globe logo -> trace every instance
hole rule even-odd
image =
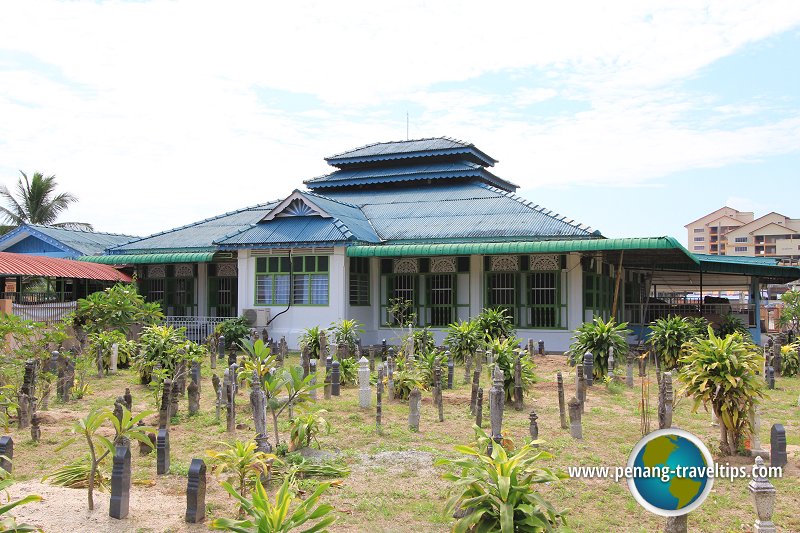
[[[640,505],[652,513],[663,516],[678,516],[691,512],[702,504],[712,489],[714,478],[714,465],[709,449],[694,435],[678,428],[669,428],[652,432],[640,440],[632,451],[628,461],[627,470],[631,475],[627,476],[629,490]]]

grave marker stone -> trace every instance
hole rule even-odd
[[[482,429],[482,422],[483,400],[483,389],[479,387],[477,394],[476,404],[475,409],[475,422],[478,427]]]
[[[538,416],[533,408],[529,415],[529,430],[531,438],[534,441],[538,439],[539,430],[538,425]]]
[[[766,380],[768,389],[773,390],[775,387],[775,372],[773,366],[768,366],[766,372]]]
[[[115,449],[111,478],[111,494],[109,512],[109,516],[118,519],[123,519],[127,517],[129,513],[130,492],[131,482],[131,455],[129,446],[119,445]]]
[[[35,411],[31,418],[31,437],[34,442],[39,442],[41,438],[41,433],[40,424],[41,420],[39,414]]]
[[[471,413],[474,417],[475,414],[477,397],[479,388],[481,367],[476,365],[473,375],[472,389],[470,407],[471,405]]]
[[[781,348],[782,344],[780,340],[779,340],[774,343],[773,350],[773,355],[771,365],[774,369],[775,374],[779,376],[781,375],[782,359],[782,353]]]
[[[326,369],[324,385],[324,396],[325,400],[330,400],[332,393],[332,358],[333,357],[329,356],[325,359],[326,363]]]
[[[441,382],[441,366],[439,357],[436,357],[434,361],[434,367],[433,371],[434,375],[434,381],[433,396],[434,404],[438,410],[438,414],[439,422],[444,422],[443,411],[443,404]]]
[[[580,364],[576,365],[577,383],[576,397],[579,402],[580,406],[581,413],[583,413],[585,408],[586,394],[586,381],[584,373],[584,366]]]
[[[125,406],[125,401],[122,396],[118,396],[115,401],[113,411],[113,416],[121,423]]]
[[[149,440],[149,444],[139,440],[139,452],[140,456],[145,456],[152,452],[156,445],[157,438],[155,433],[149,432],[147,435]]]
[[[378,373],[378,380],[376,390],[377,399],[376,406],[376,429],[378,433],[381,433],[382,417],[382,404],[383,382],[383,368],[379,368]]]
[[[391,402],[395,399],[394,374],[394,366],[395,362],[394,353],[394,349],[390,348],[387,362],[388,364],[388,397]]]
[[[514,389],[513,393],[514,401],[514,409],[518,411],[523,410],[524,406],[523,394],[522,379],[521,357],[517,355],[514,366]]]
[[[123,396],[125,407],[129,410],[127,411],[132,411],[132,396],[129,388],[125,387],[125,392]]]
[[[197,384],[192,380],[187,387],[188,401],[188,414],[191,416],[195,415],[200,409],[200,392]]]
[[[169,414],[170,418],[177,416],[179,407],[179,400],[181,395],[180,388],[180,382],[173,380],[172,383],[172,392],[170,398],[170,405]]]
[[[453,389],[454,373],[455,364],[452,356],[450,351],[446,351],[445,356],[447,359],[448,376],[447,377],[447,389]]]
[[[187,507],[185,517],[186,523],[199,523],[205,521],[206,511],[205,499],[206,493],[206,464],[202,459],[194,458],[190,463],[186,493],[187,497]]]
[[[774,424],[771,429],[770,444],[770,466],[775,467],[785,467],[788,461],[787,452],[787,445],[785,427],[781,424]]]
[[[421,391],[415,386],[409,395],[409,426],[410,430],[415,432],[419,431],[421,398]]]
[[[0,467],[10,474],[13,472],[13,465],[14,445],[12,436],[8,435],[0,436]]]
[[[163,382],[161,403],[159,411],[159,428],[169,428],[171,399],[172,385],[172,381],[166,378]]]
[[[201,392],[202,388],[201,383],[202,383],[201,374],[201,365],[199,361],[194,361],[192,364],[190,374],[191,382],[195,383],[197,387],[198,393]]]
[[[776,489],[766,476],[764,460],[759,456],[755,458],[755,467],[752,480],[748,483],[748,488],[751,493],[757,517],[753,527],[753,533],[776,533],[777,529],[772,519],[776,498]]]
[[[109,374],[117,374],[117,369],[119,353],[119,347],[117,343],[113,343],[111,347],[110,362]]]
[[[163,475],[168,473],[170,468],[170,455],[169,432],[168,428],[159,428],[156,439],[157,465],[157,475]]]
[[[557,380],[558,398],[560,418],[560,424],[562,429],[567,429],[568,427],[566,419],[566,410],[565,401],[563,379],[562,374],[559,370],[557,373]]]
[[[312,377],[310,381],[311,385],[317,385],[317,359],[313,359],[309,361],[309,371]],[[313,387],[310,391],[311,400],[315,402],[317,399],[317,387]]]
[[[235,432],[236,420],[235,388],[235,385],[229,381],[224,385],[224,394],[226,405],[226,432],[231,433]]]
[[[342,364],[337,360],[332,362],[332,372],[331,395],[334,396],[340,396],[341,381],[340,365]]]
[[[666,523],[664,533],[688,533],[688,514],[684,514],[677,516],[671,516],[666,518]]]
[[[310,359],[309,350],[307,345],[303,344],[301,350],[300,358],[303,371],[303,377],[305,378],[309,375],[310,371]]]
[[[579,401],[576,397],[572,397],[568,403],[570,422],[570,435],[575,439],[582,440],[581,410],[581,405]]]
[[[373,346],[369,346],[368,350],[369,360],[369,368],[370,372],[375,371],[375,347]]]
[[[544,340],[539,340],[538,343],[538,352],[540,356],[544,356],[546,352],[545,351],[545,344]]]
[[[474,358],[474,354],[466,353],[464,355],[464,367],[465,371],[464,373],[463,384],[465,385],[469,384],[471,376],[471,372],[472,360]]]
[[[593,386],[593,379],[594,357],[591,352],[587,352],[584,356],[583,362],[584,370],[584,376],[586,383],[586,385],[590,387]]]
[[[498,443],[502,442],[502,433],[503,411],[505,398],[504,381],[504,372],[497,364],[492,374],[492,380],[493,384],[489,392],[490,400],[490,410],[491,436],[494,441]]]
[[[359,361],[358,379],[359,383],[359,407],[363,409],[371,407],[371,400],[370,377],[369,362],[366,357],[362,357]]]

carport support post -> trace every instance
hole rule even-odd
[[[750,329],[750,331],[753,341],[757,345],[761,345],[761,320],[760,281],[759,277],[752,277],[750,287],[750,305],[754,318],[754,328]]]

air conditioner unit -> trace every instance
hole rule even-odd
[[[243,315],[247,320],[250,327],[258,329],[266,327],[270,317],[270,308],[260,308],[258,309],[243,309]]]

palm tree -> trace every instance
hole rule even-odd
[[[77,202],[77,197],[68,192],[56,193],[56,179],[54,175],[45,177],[42,173],[36,172],[30,180],[24,172],[20,171],[23,177],[18,180],[16,188],[16,198],[6,185],[0,185],[0,197],[5,199],[7,207],[0,206],[0,214],[5,222],[11,225],[8,229],[26,223],[48,225],[65,228],[92,231],[93,227],[89,223],[71,222],[54,223],[61,212],[67,209],[70,204]]]

